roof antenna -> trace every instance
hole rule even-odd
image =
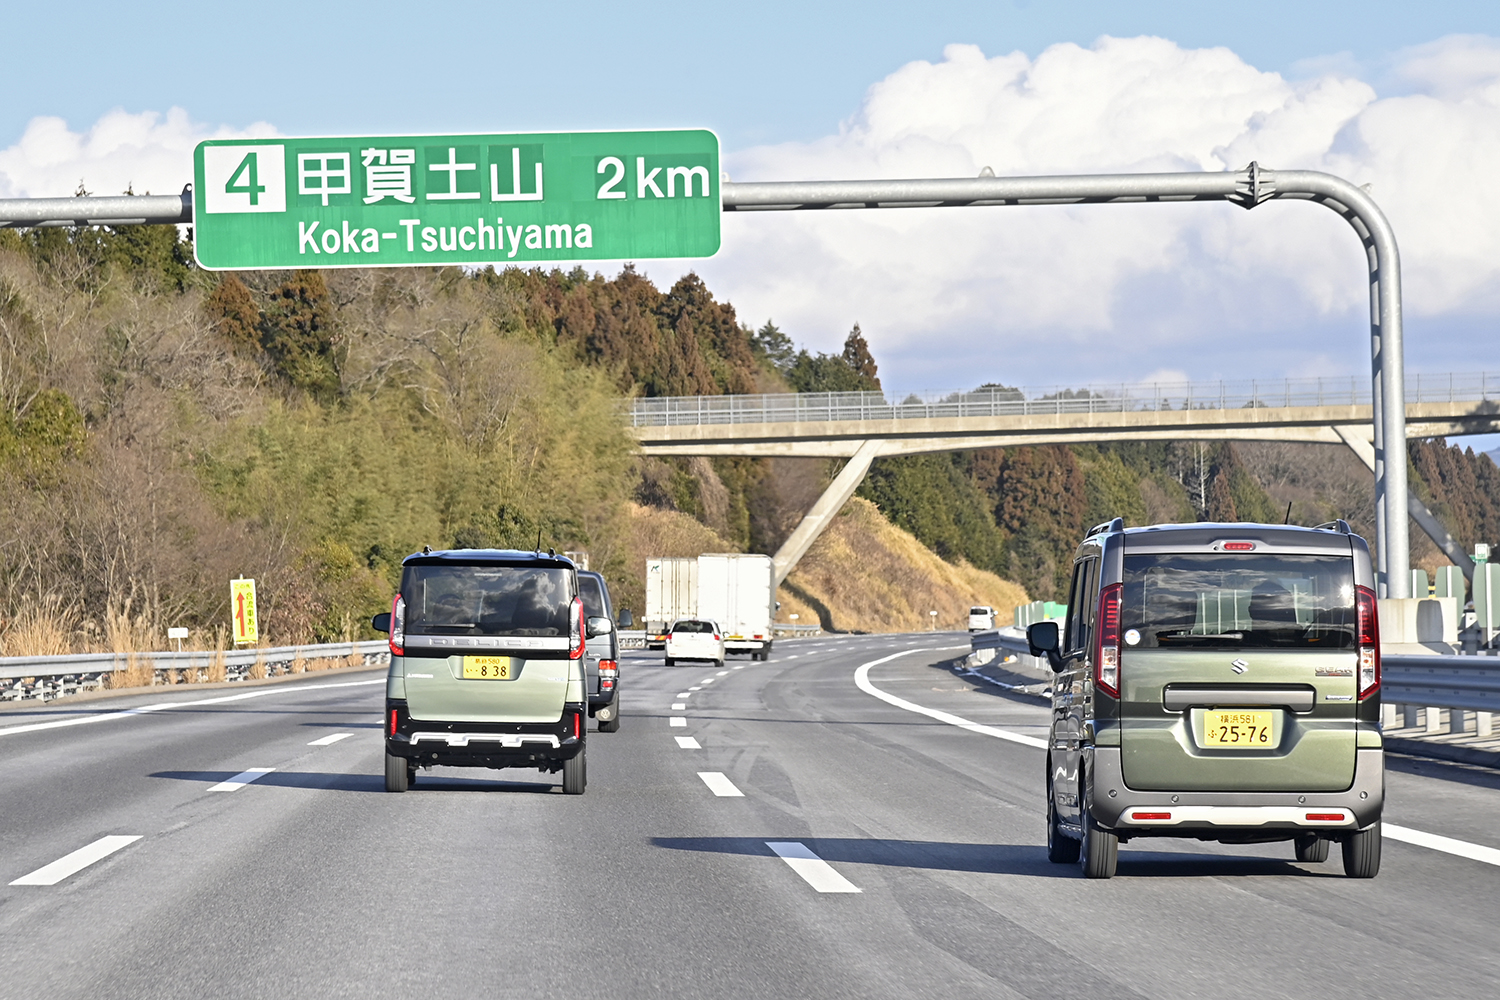
[[[1291,509],[1292,509],[1292,501],[1289,501],[1287,507],[1286,515],[1284,519],[1284,524],[1289,525]]]
[[[542,529],[539,524],[536,545],[534,550],[539,556],[540,552],[540,541],[542,533]]]

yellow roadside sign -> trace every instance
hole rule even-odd
[[[231,581],[231,617],[233,637],[236,644],[254,643],[258,641],[255,583],[254,579],[237,579]]]

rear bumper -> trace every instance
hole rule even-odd
[[[1348,789],[1332,792],[1135,791],[1123,782],[1119,747],[1093,748],[1087,762],[1091,776],[1090,814],[1099,826],[1129,835],[1190,836],[1285,831],[1289,834],[1319,830],[1337,832],[1364,829],[1381,819],[1384,791],[1384,752],[1380,749],[1357,749],[1353,783]]]
[[[733,652],[757,652],[771,647],[771,640],[747,639],[730,639],[725,641],[726,651]]]
[[[498,768],[513,767],[557,767],[583,750],[587,707],[576,704],[567,704],[558,722],[541,724],[452,722],[410,719],[404,702],[388,699],[385,713],[386,749],[388,754],[405,758],[415,764]],[[395,732],[391,731],[391,712],[396,714]]]

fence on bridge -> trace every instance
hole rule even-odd
[[[1016,388],[989,386],[967,391],[910,393],[896,398],[879,392],[797,393],[638,398],[629,402],[628,417],[634,427],[718,424],[823,422],[858,420],[890,420],[1212,409],[1370,405],[1372,385],[1367,377],[1224,381],[1203,383],[1100,384],[1078,387]],[[1500,373],[1407,374],[1405,390],[1407,403],[1500,400]]]

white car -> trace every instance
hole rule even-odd
[[[970,608],[968,619],[968,630],[972,632],[989,630],[994,628],[994,609],[989,606],[974,606]]]
[[[698,619],[684,619],[673,623],[665,641],[665,665],[672,666],[680,660],[705,660],[713,662],[717,666],[723,666],[725,658],[725,644],[720,626],[715,621]]]

